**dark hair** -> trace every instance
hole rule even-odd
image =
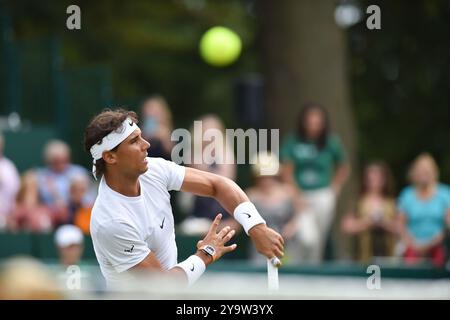
[[[90,148],[95,144],[101,142],[103,138],[111,132],[120,128],[124,120],[128,117],[132,119],[136,123],[138,123],[138,119],[136,113],[132,111],[128,111],[124,109],[120,108],[115,110],[106,109],[92,119],[87,127],[86,126],[84,137],[84,146],[86,151],[90,152]],[[96,176],[98,177],[104,174],[105,170],[105,163],[103,159],[99,159],[95,162],[96,168]],[[118,146],[116,146],[112,151],[116,150]]]
[[[383,196],[388,197],[392,197],[394,193],[394,186],[392,174],[390,169],[388,165],[383,161],[378,160],[369,163],[365,166],[362,178],[360,192],[360,196],[366,193],[368,189],[367,182],[367,177],[368,169],[374,167],[379,168],[383,177],[383,182],[384,180],[383,186],[381,192]]]
[[[307,137],[306,130],[306,124],[307,118],[309,113],[313,111],[318,111],[322,113],[324,121],[323,129],[321,133],[315,143],[319,150],[323,149],[326,145],[328,137],[330,130],[329,118],[328,113],[324,107],[316,103],[309,102],[305,104],[299,114],[297,121],[297,134],[299,138],[304,139]]]

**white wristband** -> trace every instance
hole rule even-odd
[[[185,260],[175,265],[175,267],[179,267],[185,271],[188,280],[188,284],[191,285],[197,281],[204,272],[206,268],[206,266],[204,262],[201,258],[196,255],[192,255]]]
[[[248,201],[240,204],[235,208],[234,213],[234,218],[242,225],[244,229],[247,234],[252,227],[258,224],[266,224],[265,220],[261,217],[253,203]]]

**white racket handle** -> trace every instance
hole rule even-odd
[[[267,259],[267,263],[268,283],[268,289],[272,291],[275,291],[279,289],[278,269],[276,261],[273,260],[275,259]]]

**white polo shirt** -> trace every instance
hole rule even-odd
[[[177,249],[175,240],[174,223],[169,190],[180,190],[184,179],[185,168],[174,163],[160,158],[148,158],[148,170],[139,177],[140,189],[140,195],[136,197],[127,197],[111,189],[103,177],[100,182],[98,195],[92,210],[90,227],[95,253],[103,275],[106,279],[108,286],[113,285],[123,279],[124,274],[120,274],[139,263],[151,252],[155,254],[164,269],[170,269],[177,264]]]

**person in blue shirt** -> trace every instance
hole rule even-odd
[[[410,172],[410,177],[412,185],[405,188],[401,193],[398,200],[398,207],[400,218],[401,234],[403,242],[406,246],[406,250],[404,256],[406,263],[415,263],[430,259],[434,265],[440,267],[445,263],[445,251],[443,243],[444,237],[446,220],[449,221],[450,217],[450,188],[446,185],[439,183],[439,170],[435,161],[431,155],[427,154],[420,154],[413,163]]]
[[[69,207],[70,186],[73,179],[80,176],[84,176],[88,180],[88,172],[84,167],[71,163],[70,154],[71,156],[70,148],[67,144],[59,140],[51,140],[45,145],[44,152],[44,159],[47,166],[36,169],[39,199],[44,205],[52,209],[53,213],[53,226],[56,227],[62,224],[70,223],[73,218],[69,216],[68,205]],[[90,202],[92,195],[86,195],[86,202]]]

